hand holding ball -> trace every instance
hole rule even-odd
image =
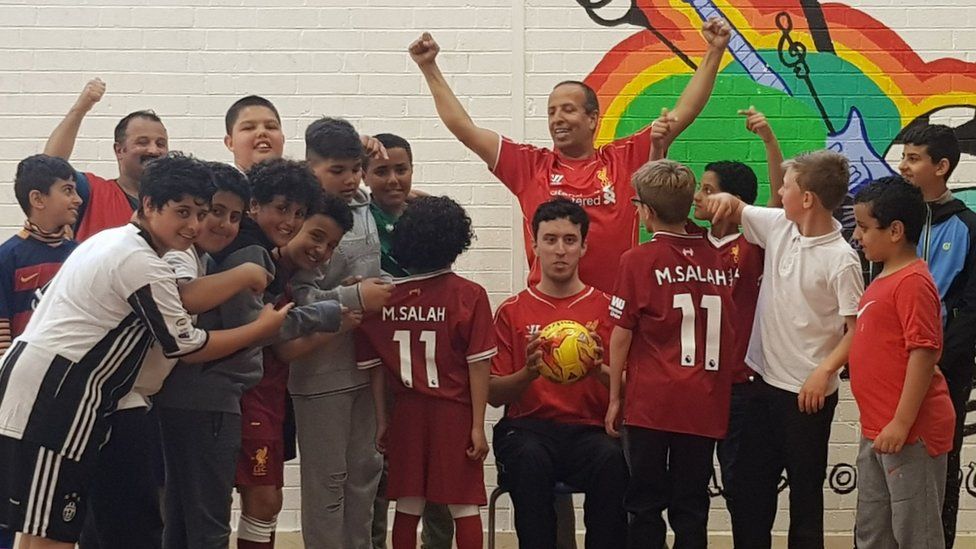
[[[573,383],[586,376],[598,360],[598,345],[586,327],[575,321],[564,320],[554,322],[544,327],[539,333],[542,355],[539,367],[540,375],[553,382],[563,384]]]

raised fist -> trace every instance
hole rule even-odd
[[[75,104],[86,111],[91,109],[94,105],[100,101],[106,90],[106,84],[99,78],[95,78],[87,82]]]
[[[408,50],[413,61],[419,66],[423,66],[434,62],[440,50],[440,48],[429,32],[425,32],[409,46]]]
[[[708,43],[710,48],[724,50],[728,45],[731,35],[731,27],[728,22],[720,18],[714,17],[704,22],[702,28],[702,32],[703,36]]]

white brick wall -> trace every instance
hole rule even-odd
[[[21,222],[11,184],[17,160],[43,149],[44,140],[89,78],[99,76],[108,83],[108,93],[84,123],[72,160],[77,167],[109,176],[117,174],[111,146],[111,130],[122,115],[139,108],[153,108],[165,119],[173,147],[210,159],[231,160],[222,144],[224,110],[237,98],[250,92],[268,96],[283,114],[287,156],[302,156],[302,132],[306,124],[321,114],[347,116],[363,133],[396,132],[413,141],[417,163],[415,183],[422,190],[453,195],[467,207],[477,225],[478,243],[459,263],[458,269],[485,285],[495,304],[521,287],[524,273],[518,215],[509,196],[475,156],[458,144],[440,124],[421,78],[404,49],[423,30],[431,30],[442,46],[441,64],[471,115],[480,123],[518,139],[548,145],[544,105],[551,85],[564,78],[585,78],[609,49],[636,31],[633,27],[597,27],[574,0],[430,0],[423,2],[383,0],[159,0],[151,6],[124,0],[0,0],[0,237],[7,238]],[[974,62],[973,39],[976,11],[969,0],[935,0],[920,11],[904,0],[869,0],[859,7],[896,30],[925,60],[948,56]],[[856,411],[846,389],[834,432],[831,462],[853,461],[857,438]],[[828,530],[848,532],[853,522],[854,494],[838,495],[827,489]],[[297,467],[289,466],[282,528],[297,528],[299,504]],[[960,529],[976,533],[976,497],[964,493]],[[727,517],[717,497],[711,523],[715,531],[728,531]],[[616,0],[599,12],[610,19],[624,12]],[[960,177],[972,183],[976,171],[969,166],[960,170]],[[974,448],[968,448],[963,464],[976,460]],[[494,466],[489,458],[487,479],[494,483]],[[976,104],[973,93],[960,97],[960,102]],[[509,529],[508,516],[503,513],[500,525]]]

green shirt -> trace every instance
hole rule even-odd
[[[370,210],[374,218],[377,228],[381,246],[381,267],[383,271],[394,277],[404,277],[410,275],[407,271],[403,269],[391,255],[392,241],[392,233],[396,224],[398,217],[385,212],[374,203],[370,203]]]

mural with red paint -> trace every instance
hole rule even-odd
[[[766,174],[763,144],[748,133],[737,111],[752,106],[767,115],[787,158],[803,151],[827,147],[843,152],[851,161],[850,192],[874,178],[894,172],[900,152],[897,138],[909,125],[927,122],[932,117],[955,124],[965,153],[976,156],[976,64],[949,58],[926,62],[892,29],[857,8],[841,4],[821,4],[814,0],[576,0],[596,25],[633,27],[636,32],[609,50],[585,79],[596,91],[604,110],[598,137],[600,144],[634,132],[658,115],[662,107],[672,107],[707,47],[699,31],[703,20],[715,16],[726,18],[734,29],[711,101],[695,123],[674,144],[668,156],[689,164],[700,174],[705,163],[729,158],[749,163],[758,174]],[[764,201],[769,187],[763,187],[759,200]]]

